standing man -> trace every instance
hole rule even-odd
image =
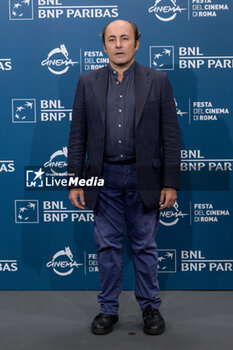
[[[76,177],[82,178],[86,153],[85,178],[97,177],[104,179],[104,186],[99,188],[93,187],[78,188],[71,185],[73,176],[70,175],[70,200],[75,207],[85,210],[85,205],[94,210],[95,218],[94,236],[98,251],[98,263],[102,292],[97,296],[100,307],[100,314],[95,317],[92,323],[92,333],[97,334],[105,334],[110,332],[118,319],[118,297],[121,291],[122,277],[122,258],[124,238],[126,230],[131,244],[135,274],[135,295],[142,311],[145,333],[154,335],[162,333],[165,329],[165,323],[159,311],[161,301],[158,296],[159,290],[157,275],[157,260],[158,256],[155,238],[159,220],[159,210],[171,207],[176,202],[179,179],[180,151],[176,110],[171,86],[166,74],[135,63],[135,54],[138,49],[140,34],[135,24],[129,21],[117,20],[105,26],[102,35],[104,50],[109,58],[109,66],[81,75],[77,87],[74,103],[68,150],[68,173]]]

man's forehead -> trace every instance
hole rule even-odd
[[[115,21],[111,23],[110,23],[106,29],[106,36],[115,35],[122,35],[126,34],[127,35],[134,34],[134,31],[131,24],[129,22],[125,21],[117,20],[119,21]]]

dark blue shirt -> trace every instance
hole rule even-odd
[[[113,70],[109,64],[109,74],[106,109],[106,132],[105,137],[104,160],[114,162],[131,160],[131,159],[135,158],[135,81],[134,83],[135,64],[133,63],[123,74],[123,79],[121,83],[118,80],[118,72]]]

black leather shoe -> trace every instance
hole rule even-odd
[[[118,320],[118,315],[112,315],[104,314],[100,313],[94,318],[91,329],[93,334],[97,335],[101,335],[109,333],[113,330],[113,326]]]
[[[154,335],[158,335],[164,332],[165,328],[165,322],[158,309],[153,308],[151,305],[148,305],[144,311],[143,310],[144,329],[143,329],[146,334]]]

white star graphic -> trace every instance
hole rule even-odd
[[[29,202],[28,205],[29,208],[33,208],[34,211],[36,204],[34,203]]]
[[[42,179],[42,177],[41,177],[44,173],[42,170],[42,168],[40,168],[39,171],[35,171],[34,174],[35,172],[35,176],[33,180],[34,182],[37,178]]]

